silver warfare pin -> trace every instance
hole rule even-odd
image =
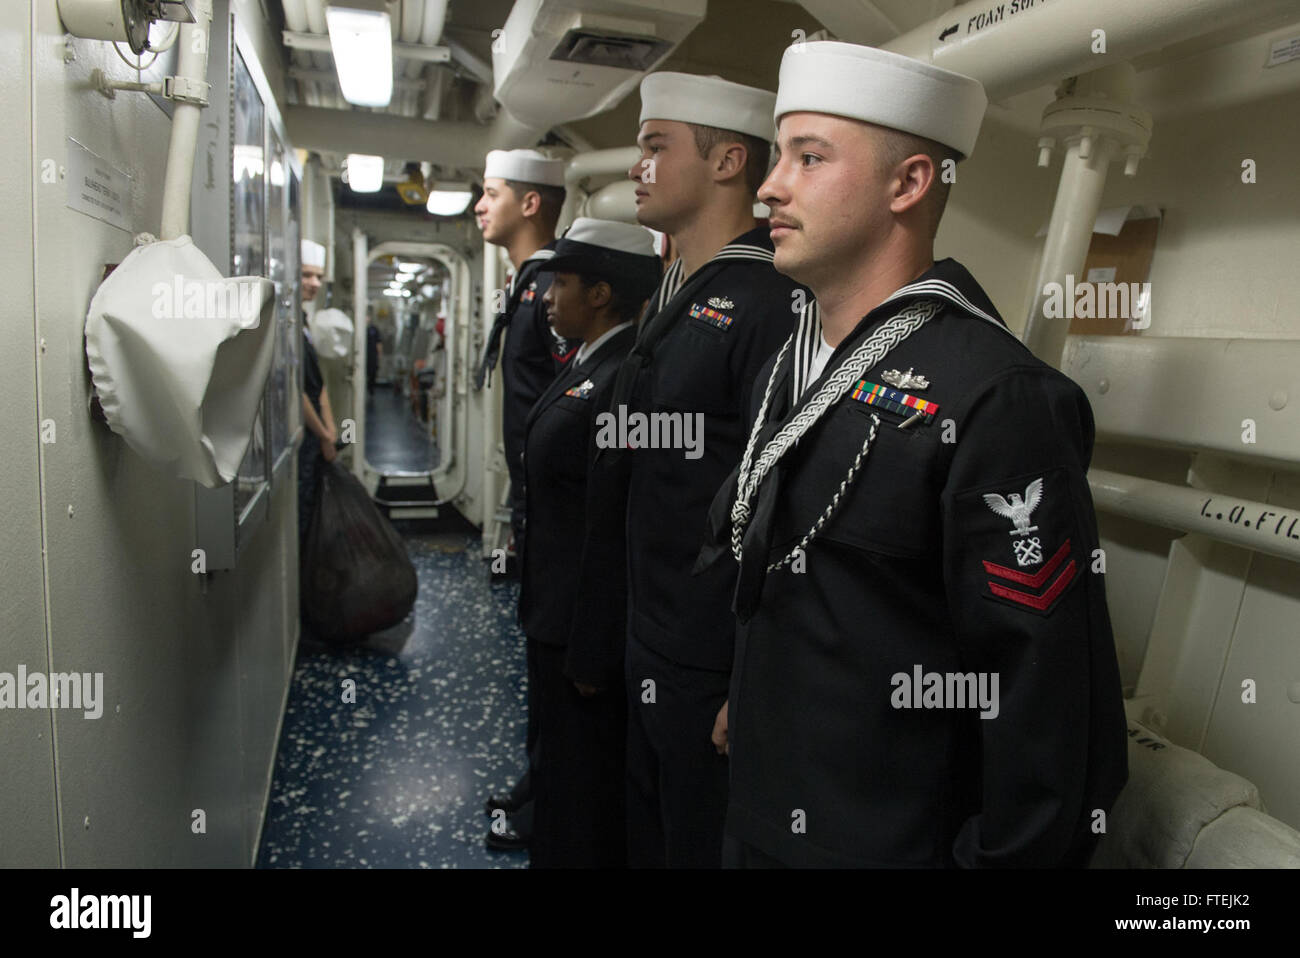
[[[913,368],[909,367],[908,371],[901,373],[895,369],[885,371],[882,375],[882,379],[887,383],[900,389],[910,389],[923,390],[929,387],[930,383],[925,376],[913,373]]]

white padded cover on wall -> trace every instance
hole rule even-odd
[[[91,301],[86,321],[86,350],[94,383],[110,427],[145,459],[211,488],[232,481],[245,453],[272,362],[274,347],[274,285],[260,277],[225,278],[187,236],[136,247],[100,286]]]
[[[1185,864],[1184,868],[1281,868],[1300,869],[1300,832],[1260,810],[1244,806],[1235,806],[1207,824],[1201,831]]]
[[[320,360],[347,360],[351,355],[353,346],[354,328],[351,318],[341,310],[332,308],[315,311],[310,320],[312,342]]]
[[[1256,786],[1240,776],[1219,767],[1200,754],[1172,743],[1134,720],[1139,706],[1131,700],[1126,703],[1129,736],[1129,778],[1107,818],[1107,830],[1090,863],[1093,868],[1184,868],[1202,830],[1229,810],[1240,807],[1259,809],[1260,799]]]

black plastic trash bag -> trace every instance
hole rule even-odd
[[[417,575],[400,536],[372,501],[364,486],[338,461],[319,464],[316,504],[301,558],[300,594],[303,616],[309,627],[321,638],[332,641],[357,639],[400,623],[412,610],[418,590]]]

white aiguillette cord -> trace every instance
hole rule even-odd
[[[795,337],[791,336],[782,347],[768,381],[758,415],[749,437],[738,475],[736,498],[731,511],[731,549],[737,561],[741,561],[743,536],[751,518],[751,504],[764,479],[775,465],[832,405],[853,388],[857,381],[895,347],[933,317],[943,305],[936,300],[919,300],[885,322],[864,342],[855,349],[824,382],[807,404],[778,431],[754,461],[754,449],[758,435],[764,425],[777,375]],[[767,566],[767,571],[772,572],[789,563],[817,535],[833,513],[845,492],[854,479],[876,435],[879,418],[873,411],[871,429],[835,495],[821,515],[792,551],[780,561]]]

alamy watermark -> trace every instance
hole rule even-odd
[[[982,672],[951,673],[924,672],[922,665],[916,664],[910,674],[903,672],[893,673],[890,684],[895,688],[890,697],[891,706],[896,709],[957,709],[978,708],[981,712],[980,719],[994,719],[999,713],[999,674]]]
[[[629,413],[626,406],[619,405],[617,415],[613,411],[602,412],[596,416],[597,433],[596,440],[599,449],[683,449],[686,460],[699,459],[703,456],[704,413],[660,412],[646,413],[638,411]]]
[[[1043,317],[1050,319],[1126,319],[1126,328],[1139,329],[1149,328],[1151,320],[1151,283],[1076,282],[1074,275],[1066,275],[1065,284],[1050,282],[1043,286]]]
[[[61,673],[28,672],[25,665],[19,665],[16,674],[0,671],[0,709],[82,709],[86,719],[99,719],[103,710],[103,673]]]
[[[158,282],[151,287],[152,304],[151,309],[154,319],[239,319],[258,315],[262,302],[262,290],[257,282],[239,282],[224,279],[208,281],[188,280],[177,274],[172,283]]]
[[[130,929],[134,938],[149,938],[151,933],[151,895],[82,895],[78,887],[73,887],[68,895],[57,895],[51,898],[50,928],[61,930],[92,929]]]

